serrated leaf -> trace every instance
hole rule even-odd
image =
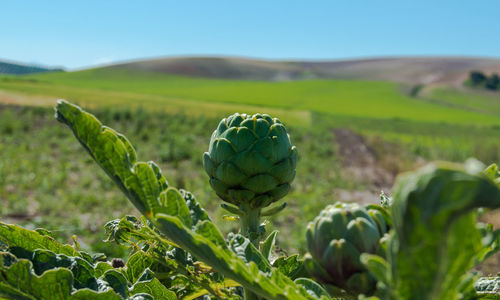
[[[271,257],[272,251],[274,248],[276,242],[276,238],[278,231],[274,230],[276,231],[271,232],[263,243],[261,247],[261,252],[264,257],[265,258],[266,258],[269,262]]]
[[[72,300],[123,300],[123,298],[112,290],[113,289],[109,289],[105,291],[96,291],[88,289],[82,289],[75,292],[74,293],[71,297]]]
[[[72,272],[74,280],[73,286],[78,289],[84,288],[97,289],[97,282],[94,276],[94,268],[89,262],[79,257],[71,257],[61,254],[55,254],[54,252],[47,250],[39,249],[34,251],[32,260],[33,268],[36,274],[40,275],[46,271],[57,268],[66,268]]]
[[[144,163],[136,162],[135,152],[132,146],[125,137],[117,133],[113,130],[104,126],[92,115],[84,111],[80,108],[65,101],[60,100],[56,108],[56,119],[67,125],[73,132],[75,136],[94,159],[111,178],[131,201],[143,214],[150,215],[159,205],[153,196],[159,194],[164,186],[160,185],[156,175],[158,174],[150,164]]]
[[[154,278],[152,280],[146,281],[140,281],[134,284],[130,290],[130,295],[141,293],[146,293],[150,295],[155,299],[177,300],[177,297],[175,293],[169,290],[163,285],[162,285],[158,279]]]
[[[327,291],[320,285],[314,281],[308,278],[299,278],[294,281],[294,282],[304,287],[307,292],[312,296],[318,299],[331,299],[331,298]]]
[[[305,270],[303,261],[299,259],[299,255],[295,254],[297,255],[292,255],[288,257],[283,256],[276,259],[273,263],[273,267],[278,269],[282,273],[293,280],[301,276],[306,276],[306,271]]]
[[[478,207],[495,208],[500,207],[500,191],[497,185],[484,174],[470,173],[462,167],[448,164],[432,164],[416,172],[399,177],[395,186],[392,213],[396,243],[392,244],[389,260],[391,264],[391,285],[403,299],[456,299],[460,292],[458,288],[466,273],[476,262],[477,255],[484,247],[481,233],[476,226],[476,212]]]
[[[229,244],[232,251],[240,258],[247,263],[254,262],[258,266],[259,270],[266,273],[271,271],[271,266],[269,262],[258,250],[251,242],[250,240],[239,234],[236,234],[230,239]]]
[[[174,188],[169,188],[160,195],[160,200],[163,205],[165,209],[163,212],[170,215],[175,215],[179,217],[186,227],[192,227],[192,222],[190,212],[188,207],[184,199],[178,190]]]
[[[107,271],[114,268],[108,263],[106,262],[99,262],[95,265],[94,270],[94,274],[97,278],[101,276]]]
[[[24,259],[20,259],[9,267],[0,266],[1,273],[0,290],[0,296],[12,299],[50,299],[59,300],[68,299],[72,290],[73,278],[72,272],[67,269],[60,268],[47,271],[40,276],[35,275],[31,270],[32,266],[31,261]]]
[[[297,285],[283,274],[276,270],[267,274],[261,271],[253,261],[247,264],[233,252],[216,246],[214,243],[202,236],[193,232],[184,226],[178,218],[166,215],[158,214],[156,221],[157,226],[171,239],[185,249],[187,249],[200,260],[205,262],[222,274],[236,281],[253,292],[267,299],[314,299],[302,287]],[[255,251],[260,254],[254,246]]]
[[[183,197],[189,209],[191,216],[192,221],[192,225],[195,226],[200,222],[205,221],[211,221],[207,213],[200,205],[196,200],[194,196],[189,192],[181,189],[179,191]]]
[[[125,273],[127,277],[130,282],[136,282],[144,271],[145,269],[150,268],[154,261],[151,257],[142,251],[138,251],[129,257],[126,264],[126,269]]]
[[[25,250],[26,251],[32,252],[37,249],[43,249],[51,251],[58,254],[64,254],[70,256],[80,256],[80,254],[72,247],[68,245],[63,245],[61,244],[51,237],[47,235],[43,235],[38,232],[29,230],[16,225],[7,224],[0,222],[0,242],[7,244],[10,247],[17,247]]]
[[[215,224],[208,220],[203,220],[205,221],[198,222],[196,226],[194,228],[194,232],[206,238],[215,244],[215,245],[220,247],[224,249],[227,249],[226,241],[224,239],[222,235],[218,229],[215,225]]]
[[[478,279],[474,284],[474,288],[478,294],[483,296],[483,297],[479,297],[479,299],[495,299],[500,298],[500,277],[496,276],[498,277],[483,277]],[[485,296],[494,296],[498,298],[484,298],[484,295]]]
[[[112,269],[107,271],[98,279],[101,281],[104,286],[102,286],[98,289],[102,290],[105,288],[103,287],[108,287],[112,288],[115,292],[124,298],[127,298],[128,287],[128,283],[127,280],[122,273],[114,269]]]

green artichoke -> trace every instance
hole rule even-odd
[[[383,209],[367,209],[355,203],[348,204],[338,203],[327,207],[308,225],[306,237],[309,252],[306,256],[305,264],[310,274],[315,277],[321,282],[335,286],[353,294],[363,294],[368,295],[374,292],[376,285],[376,280],[366,269],[360,261],[360,254],[365,253],[377,254],[383,256],[386,245],[387,236],[383,237],[389,229]]]
[[[210,178],[210,184],[220,198],[225,201],[240,207],[248,206],[253,209],[263,208],[285,196],[290,191],[290,184],[294,179],[297,160],[298,157],[296,147],[291,144],[289,136],[284,125],[276,118],[272,118],[266,114],[259,114],[249,115],[236,113],[222,120],[212,135],[208,151],[204,153],[203,160],[204,168]]]

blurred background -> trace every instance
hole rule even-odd
[[[145,2],[101,1],[69,2],[9,1],[0,5],[0,220],[32,228],[45,227],[64,242],[76,233],[83,248],[117,257],[123,256],[125,249],[105,243],[104,222],[137,212],[82,148],[68,130],[54,120],[53,111],[56,99],[64,98],[91,111],[107,125],[126,135],[136,147],[139,159],[158,161],[171,185],[191,190],[225,232],[236,230],[236,224],[223,220],[219,201],[209,186],[201,161],[211,133],[221,118],[231,113],[267,113],[284,121],[301,157],[292,192],[286,199],[290,206],[271,223],[282,232],[279,246],[285,251],[304,251],[304,227],[326,204],[338,201],[378,203],[381,190],[389,195],[397,174],[434,160],[462,161],[473,156],[487,164],[500,162],[500,29],[498,18],[500,1],[457,2],[453,1],[250,1],[151,1]],[[485,219],[499,223],[494,214]]]

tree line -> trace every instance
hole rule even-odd
[[[472,71],[469,73],[469,77],[466,83],[471,86],[476,87],[485,88],[489,90],[500,90],[500,78],[498,74],[494,73],[493,73],[489,76],[485,75],[482,71]]]

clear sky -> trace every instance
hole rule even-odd
[[[30,1],[0,1],[0,59],[74,68],[139,58],[190,55],[227,55],[274,59],[337,59],[380,56],[437,55],[500,57],[500,0],[451,1],[429,0],[407,1],[403,0],[327,1],[266,1],[248,0],[218,1],[214,0],[196,1],[108,1]]]

